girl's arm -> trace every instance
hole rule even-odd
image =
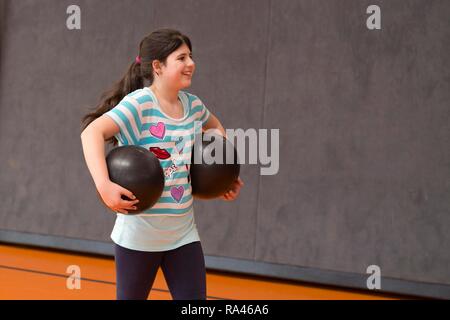
[[[221,123],[214,114],[210,113],[210,116],[208,120],[203,126],[203,131],[205,131],[209,129],[218,129],[222,135],[226,137],[226,133],[224,128]]]
[[[119,128],[113,121],[106,116],[102,116],[91,123],[81,134],[81,138],[84,156],[89,170],[96,186],[98,188],[103,184],[108,182],[109,178],[105,158],[105,141],[119,132]]]
[[[135,199],[132,192],[110,181],[105,156],[105,140],[107,140],[119,132],[119,128],[112,119],[105,115],[103,115],[88,125],[81,134],[81,139],[83,151],[87,166],[95,184],[97,190],[106,206],[116,212],[127,214],[129,210],[134,210],[134,204],[139,203],[139,199],[132,201],[123,200],[121,195],[125,195],[131,199]]]

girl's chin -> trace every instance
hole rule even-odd
[[[181,85],[185,87],[186,87],[190,86],[192,82],[190,78],[189,80],[185,80],[181,81]]]
[[[181,85],[179,89],[180,90],[182,90],[190,87],[192,85],[189,83],[185,83],[181,84]]]

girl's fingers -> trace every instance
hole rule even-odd
[[[129,208],[132,208],[135,204],[139,202],[139,200],[131,201],[123,200],[121,204],[121,206]]]
[[[227,199],[230,200],[234,200],[236,198],[237,194],[231,191],[230,191],[225,195],[227,195]]]
[[[228,194],[226,192],[223,196],[223,199],[227,201],[231,200],[230,199]]]
[[[240,191],[241,186],[243,186],[243,183],[241,179],[239,178],[238,178],[233,185],[231,189],[224,194],[221,198],[228,201],[231,201],[236,199]]]

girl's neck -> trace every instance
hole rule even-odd
[[[165,89],[161,86],[157,84],[151,84],[150,88],[160,101],[162,100],[164,104],[165,103],[170,105],[174,105],[178,103],[178,90],[170,90],[170,88],[165,88]]]

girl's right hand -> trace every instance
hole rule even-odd
[[[97,190],[102,200],[106,206],[115,212],[123,213],[124,214],[128,214],[128,210],[132,210],[136,209],[135,204],[139,202],[135,197],[132,192],[109,180],[104,183],[98,186]],[[130,201],[122,199],[122,194],[130,199],[136,199]]]

